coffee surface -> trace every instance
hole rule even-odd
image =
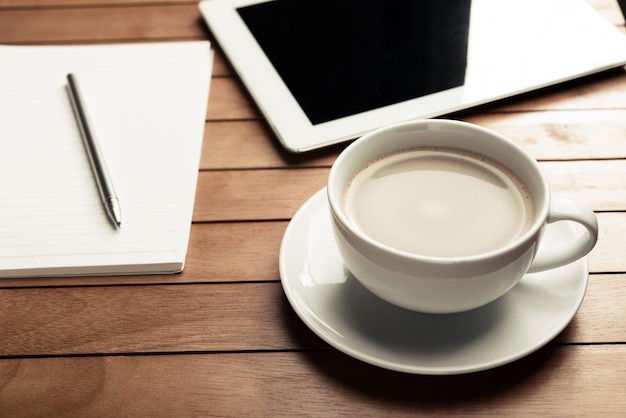
[[[471,256],[491,251],[515,240],[527,230],[533,222],[534,205],[523,184],[508,170],[482,156],[458,150],[442,148],[416,148],[387,155],[369,163],[357,172],[344,191],[344,206],[349,218],[364,232],[374,239],[391,247],[421,255],[444,257]]]

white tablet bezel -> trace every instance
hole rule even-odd
[[[607,43],[607,52],[597,57],[580,57],[580,64],[570,65],[571,71],[550,75],[548,80],[538,80],[503,91],[486,92],[480,94],[464,86],[451,89],[354,115],[315,125],[311,123],[237,12],[241,7],[265,2],[269,0],[204,0],[199,3],[199,9],[213,34],[284,147],[293,152],[304,152],[353,139],[367,132],[390,123],[419,118],[425,118],[437,116],[500,99],[626,64],[626,37],[605,21],[585,1],[552,0],[554,12],[558,12],[558,7],[568,7],[567,13],[572,13],[584,20],[585,28],[593,28],[593,34],[602,35],[602,40]],[[513,67],[501,69],[505,71],[517,71]],[[495,53],[506,54],[505,47]],[[544,2],[547,0],[529,0],[529,2]],[[532,8],[519,9],[532,13]],[[548,23],[539,18],[539,24]],[[572,23],[580,26],[580,20]],[[474,0],[472,7],[476,4],[481,4]]]

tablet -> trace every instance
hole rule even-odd
[[[369,131],[394,122],[438,116],[563,82],[626,64],[626,37],[583,0],[431,0],[409,1],[366,0],[204,0],[198,5],[205,21],[282,144],[292,152],[304,152],[355,138]]]

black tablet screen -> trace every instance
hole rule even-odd
[[[466,68],[471,0],[276,0],[239,8],[239,14],[313,125],[464,85]]]

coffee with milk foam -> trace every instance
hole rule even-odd
[[[456,149],[434,147],[409,149],[386,155],[368,163],[357,172],[346,186],[343,197],[345,211],[353,223],[367,235],[384,245],[419,255],[439,257],[457,257],[477,255],[495,250],[515,240],[528,230],[534,221],[534,203],[524,184],[509,170],[483,156]]]

